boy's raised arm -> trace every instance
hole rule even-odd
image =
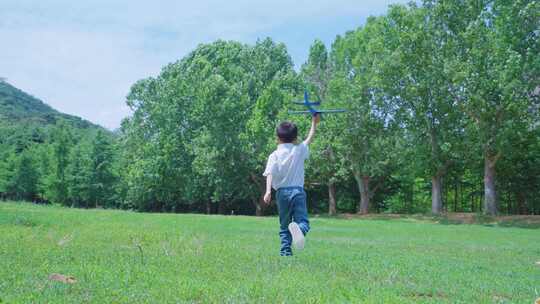
[[[320,114],[314,114],[316,115],[312,116],[312,122],[310,130],[308,136],[304,141],[305,144],[308,145],[312,142],[316,131],[316,127],[317,125],[320,121]]]

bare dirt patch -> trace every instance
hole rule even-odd
[[[77,282],[75,278],[76,277],[63,275],[61,274],[54,273],[49,276],[49,280],[54,281],[61,282],[67,284],[73,284]]]

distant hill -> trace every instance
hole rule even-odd
[[[57,124],[57,122],[62,121],[75,128],[82,129],[103,129],[103,128],[79,117],[62,113],[54,109],[40,100],[11,85],[4,80],[0,79],[0,120],[1,124],[10,126],[22,125],[40,127],[44,127]]]
[[[11,85],[0,78],[0,161],[3,153],[13,149],[17,152],[21,152],[32,145],[47,142],[50,138],[51,132],[58,126],[69,128],[76,141],[102,130],[110,136],[114,136],[112,132],[79,117],[62,113],[54,109],[42,101]]]

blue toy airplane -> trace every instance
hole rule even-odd
[[[340,113],[345,112],[347,111],[342,109],[330,110],[320,110],[313,107],[315,106],[319,106],[321,102],[310,102],[309,99],[308,93],[306,90],[304,93],[304,101],[294,102],[292,103],[296,104],[303,105],[308,108],[308,111],[289,111],[289,114],[310,114],[313,116],[324,113]]]

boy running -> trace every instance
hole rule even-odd
[[[279,233],[281,242],[280,256],[292,256],[291,242],[299,251],[304,248],[305,236],[310,229],[306,204],[306,194],[304,190],[304,162],[309,156],[309,151],[308,146],[312,141],[316,131],[316,127],[320,120],[319,114],[312,117],[311,128],[307,137],[301,144],[296,144],[297,136],[297,128],[295,124],[290,122],[283,122],[277,128],[278,147],[269,157],[263,176],[267,176],[266,187],[266,192],[264,198],[265,203],[269,204],[271,200],[271,187],[277,191],[277,205],[279,213],[280,229]]]

